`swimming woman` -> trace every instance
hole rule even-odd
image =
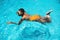
[[[22,21],[26,20],[31,21],[35,21],[43,23],[47,23],[46,22],[48,23],[51,22],[50,15],[50,13],[53,11],[51,10],[47,12],[45,17],[41,17],[40,15],[34,15],[32,16],[27,14],[25,10],[22,8],[20,8],[17,13],[19,15],[17,16],[22,16],[22,17],[18,23],[12,22],[8,22],[8,24],[15,24],[19,25],[23,22]]]

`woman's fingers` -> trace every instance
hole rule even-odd
[[[7,24],[12,24],[12,22],[7,22]]]

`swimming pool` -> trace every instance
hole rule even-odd
[[[27,0],[0,0],[0,40],[60,40],[60,17],[59,19],[60,15],[59,12],[60,14],[60,1],[58,0],[29,0],[31,1]],[[46,23],[46,25],[36,22],[27,21],[23,21],[21,25],[17,25],[11,24],[9,25],[5,22],[11,21],[16,22],[20,21],[18,20],[22,18],[20,17],[15,13],[17,12],[19,8],[24,8],[25,9],[27,14],[32,15],[37,14],[43,16],[45,16],[47,11],[49,11],[51,8],[53,11],[50,16],[51,16],[51,18],[52,22],[50,23]]]

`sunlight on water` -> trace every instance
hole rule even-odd
[[[60,16],[59,12],[60,14],[60,1],[58,0],[29,0],[31,1],[27,0],[0,0],[0,40],[60,40],[60,30],[59,32],[60,28],[60,17],[59,19]],[[38,22],[27,21],[23,21],[21,25],[15,25],[11,24],[9,25],[5,22],[11,21],[16,22],[20,21],[18,20],[22,18],[20,17],[15,13],[17,12],[19,8],[24,8],[25,9],[27,14],[32,15],[39,14],[37,15],[45,16],[47,11],[49,11],[51,8],[53,11],[50,16],[51,16],[51,18],[52,22],[50,23],[46,23],[46,25],[42,24]]]

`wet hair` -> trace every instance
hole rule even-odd
[[[22,8],[20,8],[19,11],[24,12],[26,11]]]
[[[23,13],[19,16],[23,16],[25,11],[23,8],[21,8],[18,10],[22,12]]]

